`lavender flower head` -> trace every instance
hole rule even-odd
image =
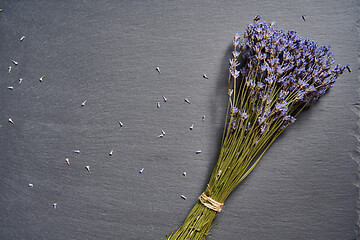
[[[243,36],[245,41],[241,42],[240,34],[236,33],[233,41],[234,51],[232,52],[233,58],[229,60],[230,82],[234,80],[234,90],[238,95],[229,96],[232,109],[236,109],[236,115],[232,111],[230,123],[237,119],[238,127],[246,128],[250,125],[261,134],[277,132],[274,130],[281,130],[295,121],[295,116],[306,106],[314,103],[331,88],[338,78],[346,69],[351,72],[347,67],[337,65],[332,68],[334,57],[329,46],[321,46],[308,38],[302,38],[294,31],[283,32],[273,23],[259,22],[261,18],[258,14],[253,22],[249,24]],[[241,86],[235,91],[236,86]],[[237,79],[241,82],[236,84]],[[239,122],[244,122],[243,126]]]

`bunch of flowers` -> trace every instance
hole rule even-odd
[[[224,202],[236,186],[252,171],[268,148],[284,129],[296,121],[296,116],[309,104],[313,104],[333,86],[339,76],[347,69],[351,71],[349,67],[337,65],[333,68],[334,56],[330,51],[330,47],[323,46],[319,47],[317,43],[308,38],[304,39],[298,36],[295,31],[284,32],[276,27],[275,23],[259,22],[261,16],[256,16],[253,23],[249,24],[244,34],[244,42],[240,43],[240,34],[236,33],[233,42],[234,49],[229,67],[228,92],[229,100],[227,117],[219,157],[206,189],[200,196],[198,202],[191,211],[182,226],[168,238],[169,240],[192,239],[204,239],[208,232],[217,213],[221,211]]]

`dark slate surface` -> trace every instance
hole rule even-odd
[[[232,38],[235,32],[243,32],[255,14],[261,14],[265,21],[276,21],[281,29],[288,30],[294,29],[303,37],[307,36],[322,44],[331,45],[338,64],[351,64],[353,72],[342,76],[340,81],[319,103],[303,113],[296,122],[273,145],[252,174],[246,180],[229,198],[222,213],[216,218],[211,239],[315,239],[320,240],[355,239],[357,226],[357,143],[353,135],[358,132],[357,126],[358,116],[352,111],[358,100],[358,29],[359,1],[209,1],[198,3],[186,1],[0,1],[0,51],[0,239],[162,239],[182,223],[207,182],[218,155],[225,114],[227,68]],[[161,128],[166,131],[166,138],[156,140]],[[72,149],[81,149],[81,154],[72,154]],[[11,65],[14,70],[9,75],[6,68]],[[66,166],[65,157],[70,158],[71,166]],[[167,103],[162,102],[162,94],[169,98]],[[91,174],[86,172],[85,165],[90,165]],[[19,62],[18,67],[11,64],[12,59]],[[124,126],[121,130],[117,120],[123,121]],[[305,23],[300,17],[304,14],[308,15]],[[22,84],[18,86],[18,77],[24,78]],[[160,75],[154,70],[157,66],[162,70]],[[47,75],[41,84],[37,78]],[[27,36],[23,42],[18,42],[22,35]],[[186,104],[183,98],[189,98],[191,105]],[[13,85],[15,90],[11,91],[5,87]],[[8,124],[8,118],[12,118],[15,124]],[[156,108],[157,101],[161,101],[161,108]],[[210,80],[201,78],[205,72]],[[193,154],[200,148],[203,154]],[[52,206],[55,201],[58,205],[55,211]],[[28,186],[29,182],[35,185],[31,190]],[[187,200],[181,199],[180,194],[187,196]],[[186,180],[181,174],[187,170]],[[108,155],[114,147],[113,157]],[[86,107],[80,106],[87,99]],[[200,120],[206,114],[206,122]],[[194,131],[188,129],[194,123]]]

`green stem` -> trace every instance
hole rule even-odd
[[[169,236],[166,240],[196,240],[203,239],[207,236],[209,231],[212,226],[212,223],[216,216],[217,212],[214,211],[208,208],[203,205],[198,201],[188,215],[186,219],[180,228],[174,233]]]

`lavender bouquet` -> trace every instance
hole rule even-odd
[[[233,42],[234,49],[232,53],[233,57],[229,60],[228,97],[229,95],[228,110],[219,157],[206,188],[180,228],[169,236],[167,240],[194,239],[205,239],[217,213],[221,211],[225,201],[234,188],[248,176],[277,137],[291,124],[295,122],[297,115],[307,106],[314,103],[331,88],[346,68],[351,71],[349,66],[344,67],[339,65],[331,68],[334,63],[333,55],[326,46],[319,47],[317,43],[307,38],[303,39],[297,35],[295,31],[284,32],[276,27],[274,23],[259,22],[261,16],[256,16],[253,23],[249,24],[244,34],[244,42],[240,43],[240,34],[236,33]]]

